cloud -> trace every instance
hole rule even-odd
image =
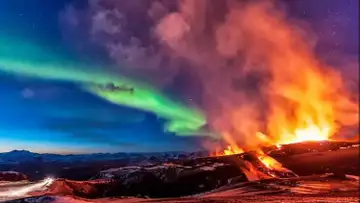
[[[64,28],[64,37],[69,39],[74,39],[78,47],[88,47],[89,44],[96,45],[105,49],[109,57],[123,68],[116,70],[124,75],[135,76],[149,82],[162,86],[169,83],[169,80],[176,75],[179,67],[173,68],[178,65],[172,62],[167,54],[161,48],[157,42],[156,35],[151,32],[157,20],[166,14],[168,9],[165,4],[155,1],[143,0],[145,1],[99,1],[89,0],[89,7],[85,10],[78,9],[71,5],[66,8],[60,16],[61,22]],[[170,5],[175,3],[166,3]],[[171,66],[171,68],[166,67]]]

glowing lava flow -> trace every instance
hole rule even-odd
[[[258,153],[258,158],[261,163],[264,164],[265,167],[271,170],[273,170],[281,172],[291,172],[291,171],[283,167],[281,163],[278,162],[278,161],[267,155],[263,152],[259,150]]]
[[[9,198],[14,197],[21,197],[26,195],[29,193],[37,191],[43,190],[47,187],[51,185],[54,181],[54,179],[52,178],[47,178],[37,183],[25,186],[17,187],[19,188],[10,189],[6,191],[1,191],[0,193],[0,197],[5,197]]]
[[[224,155],[239,154],[245,152],[240,148],[233,148],[230,146],[228,146],[227,149],[224,150]]]

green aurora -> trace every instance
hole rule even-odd
[[[154,113],[159,117],[167,120],[164,131],[172,132],[183,136],[192,135],[213,136],[213,134],[200,129],[206,124],[206,119],[199,109],[188,107],[167,97],[157,90],[149,85],[105,71],[97,67],[91,67],[90,69],[88,65],[64,59],[66,58],[34,43],[29,42],[22,38],[16,38],[0,35],[0,71],[16,75],[48,80],[57,80],[73,82],[86,91],[115,104],[126,106]],[[123,87],[121,86],[131,87],[134,91],[109,91],[100,87],[108,84],[112,84],[117,87]]]

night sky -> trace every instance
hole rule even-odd
[[[126,83],[143,90],[143,95],[139,96],[139,101],[148,94],[154,99],[154,104],[139,104],[133,108],[126,105],[127,99],[122,95],[111,98],[105,96],[91,86],[91,82],[113,81],[110,76],[119,64],[113,60],[98,45],[89,43],[90,37],[80,31],[74,31],[64,13],[72,6],[76,7],[78,16],[81,10],[86,10],[89,5],[86,0],[1,0],[0,5],[0,46],[9,45],[4,60],[0,59],[0,90],[1,94],[0,107],[0,152],[16,149],[23,149],[38,152],[71,153],[172,151],[183,150],[190,151],[203,149],[201,143],[205,140],[200,135],[208,133],[206,126],[202,127],[203,113],[191,104],[191,100],[196,98],[184,96],[177,86],[164,87],[161,82],[144,79],[142,74],[132,78],[153,84],[155,90],[143,88],[143,84],[131,81]],[[316,48],[322,58],[330,63],[342,63],[340,55],[357,55],[359,51],[358,43],[359,25],[359,0],[284,0],[291,17],[306,21],[318,37],[318,44]],[[8,70],[17,67],[6,59],[25,55],[33,62],[21,70]],[[48,70],[41,69],[42,61],[38,62],[37,54],[46,56],[54,67],[43,66]],[[42,48],[38,50],[31,45],[23,48],[15,43],[20,43],[18,38]],[[61,65],[70,63],[64,74],[54,66],[55,61]],[[350,77],[354,77],[354,69],[350,70],[341,70]],[[55,50],[57,56],[47,55],[48,50]],[[82,70],[89,73],[89,79],[82,75]],[[178,77],[177,80],[186,80],[187,76],[185,72],[185,76]],[[49,77],[46,71],[58,76]],[[199,136],[186,136],[190,134]],[[122,101],[117,102],[117,97]],[[120,83],[125,80],[119,79]]]

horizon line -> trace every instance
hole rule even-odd
[[[82,153],[66,152],[62,153],[50,152],[38,152],[22,149],[12,149],[14,150],[6,151],[0,151],[0,154],[8,153],[16,151],[22,151],[31,153],[36,154],[40,154],[44,155],[44,154],[63,155],[85,155],[104,154],[117,154],[121,153],[126,154],[143,154],[160,153],[194,153],[206,151],[208,150],[192,151],[166,151],[148,152],[94,152],[90,153],[92,152],[85,153],[87,152]]]

